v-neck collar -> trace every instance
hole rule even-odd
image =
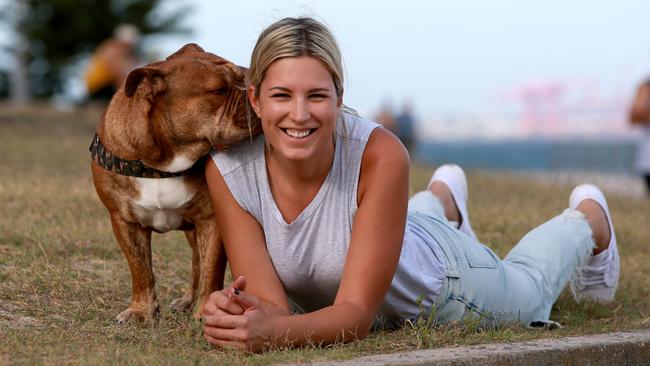
[[[283,217],[281,212],[279,209],[271,191],[266,162],[266,155],[265,151],[261,152],[263,157],[261,166],[262,172],[262,182],[264,194],[267,195],[272,203],[272,212],[275,217],[284,227],[289,228],[293,226],[298,225],[308,219],[317,209],[320,205],[324,197],[327,193],[332,183],[333,170],[334,171],[339,168],[340,160],[340,146],[342,145],[338,139],[338,132],[335,139],[335,149],[333,161],[326,177],[317,193],[307,206],[291,223],[287,223]],[[264,151],[264,146],[262,143],[262,148]]]

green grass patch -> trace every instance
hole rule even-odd
[[[113,324],[114,317],[127,307],[131,291],[128,267],[114,238],[106,211],[95,194],[90,175],[89,145],[99,116],[98,110],[55,112],[42,107],[20,112],[0,106],[0,293],[0,364],[259,364],[347,359],[366,355],[437,347],[576,335],[645,328],[650,328],[650,261],[648,216],[650,201],[612,195],[608,196],[616,227],[622,261],[622,276],[616,301],[606,306],[588,303],[576,304],[566,290],[554,306],[552,319],[564,324],[564,329],[531,331],[516,326],[485,330],[471,323],[434,326],[425,318],[396,331],[374,333],[362,341],[325,346],[313,345],[298,349],[275,349],[258,356],[213,349],[203,340],[200,327],[187,313],[176,314],[167,309],[171,300],[180,296],[189,285],[191,252],[181,232],[154,236],[152,245],[158,295],[161,302],[161,320],[152,323],[120,325]],[[545,184],[504,173],[472,171],[470,175],[470,208],[473,226],[482,241],[502,256],[529,230],[561,212],[566,207],[571,187]],[[410,193],[414,193],[426,185],[434,167],[413,164]]]

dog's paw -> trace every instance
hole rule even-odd
[[[193,303],[193,299],[192,299],[185,296],[176,299],[171,302],[170,307],[173,311],[179,312],[183,312],[188,310],[192,307]]]
[[[116,316],[115,321],[118,324],[125,324],[131,321],[136,319],[135,312],[129,308],[127,309]]]
[[[159,308],[156,306],[152,307],[151,311],[138,311],[134,310],[130,307],[125,310],[116,316],[115,321],[118,324],[125,324],[134,321],[140,322],[153,320],[159,316]]]

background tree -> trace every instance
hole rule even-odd
[[[167,7],[161,12],[161,4],[172,2],[165,0],[8,0],[0,10],[0,21],[10,24],[17,36],[23,40],[24,53],[19,55],[20,46],[15,38],[14,45],[7,48],[18,59],[24,62],[29,93],[36,97],[47,97],[63,91],[69,68],[81,58],[87,55],[100,43],[111,36],[116,26],[122,23],[129,23],[138,27],[143,36],[168,33],[190,33],[179,24],[190,11],[188,6],[179,7],[175,1],[175,11]]]

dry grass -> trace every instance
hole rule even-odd
[[[97,111],[53,112],[45,108],[19,112],[0,107],[0,364],[215,364],[258,364],[341,359],[370,354],[402,351],[422,348],[594,333],[650,327],[650,261],[648,216],[650,200],[636,200],[614,195],[609,197],[619,239],[623,272],[617,301],[611,305],[575,304],[565,292],[557,303],[551,317],[566,326],[558,331],[529,331],[514,327],[479,332],[472,326],[449,326],[430,331],[418,323],[395,332],[374,333],[365,340],[343,345],[305,347],[297,350],[276,350],[260,355],[251,356],[211,349],[203,341],[199,327],[188,314],[172,314],[166,307],[172,299],[181,295],[190,277],[190,252],[181,233],[154,236],[153,252],[158,294],[163,306],[161,320],[152,324],[115,325],[112,318],[127,306],[130,290],[130,278],[125,260],[114,240],[106,212],[96,196],[90,179],[88,146],[98,117]],[[470,172],[470,206],[474,228],[485,243],[503,255],[532,227],[557,214],[565,207],[570,187],[546,185],[498,173]],[[411,187],[423,187],[433,168],[414,165]]]

